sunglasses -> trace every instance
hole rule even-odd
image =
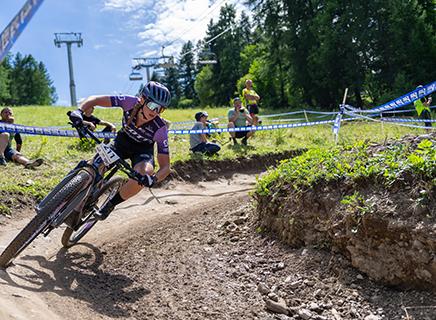
[[[152,101],[147,101],[146,99],[142,105],[142,107],[145,106],[147,106],[150,110],[158,113],[162,113],[165,109],[166,108]]]
[[[144,104],[149,108],[149,109],[158,113],[162,113],[165,109],[164,107],[154,102],[151,101]]]

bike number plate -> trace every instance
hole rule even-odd
[[[96,151],[103,161],[106,166],[110,166],[112,164],[116,162],[120,159],[119,157],[108,145],[104,144],[100,144],[96,146]]]

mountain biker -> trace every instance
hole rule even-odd
[[[83,114],[95,106],[110,107],[121,107],[123,111],[122,126],[112,144],[114,150],[122,159],[130,159],[134,170],[142,175],[141,184],[130,178],[120,189],[95,215],[97,220],[105,220],[117,205],[135,195],[141,190],[143,186],[150,187],[163,180],[170,174],[170,160],[168,142],[168,128],[166,122],[159,116],[171,102],[171,96],[169,90],[163,85],[157,82],[151,81],[142,86],[136,96],[123,95],[117,96],[90,96],[82,102],[78,110],[71,112],[70,119],[75,124],[83,124]],[[155,174],[154,167],[154,145],[155,141],[157,145],[157,158],[159,169]]]

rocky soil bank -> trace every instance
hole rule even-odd
[[[282,185],[278,180],[277,187],[269,195],[256,197],[258,203],[257,210],[262,228],[273,232],[285,243],[295,248],[304,247],[313,247],[322,248],[343,254],[364,275],[386,284],[406,288],[413,288],[436,290],[436,176],[431,181],[404,171],[393,184],[387,186],[383,178],[379,176],[357,180],[345,179],[338,181],[319,181],[314,187],[307,190],[296,190],[290,185]],[[373,157],[385,149],[397,144],[409,145],[414,149],[422,139],[430,139],[436,147],[436,137],[427,135],[418,137],[406,137],[401,141],[393,141],[383,145],[373,145],[367,150]]]

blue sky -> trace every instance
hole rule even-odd
[[[158,1],[152,0],[45,0],[11,49],[12,53],[32,54],[37,60],[45,64],[59,96],[56,105],[70,105],[67,53],[65,46],[58,48],[54,45],[54,33],[65,32],[81,32],[84,43],[82,48],[73,47],[73,61],[77,100],[96,94],[134,94],[139,86],[139,82],[132,82],[128,80],[132,64],[132,58],[137,57],[160,55],[162,45],[165,46],[164,54],[178,54],[183,43],[188,40],[195,41],[204,37],[207,24],[212,18],[216,19],[219,14],[219,8],[226,3],[235,4],[240,12],[243,8],[242,1],[234,0],[162,0]],[[0,14],[0,31],[4,29],[24,4],[26,0],[2,0]]]

